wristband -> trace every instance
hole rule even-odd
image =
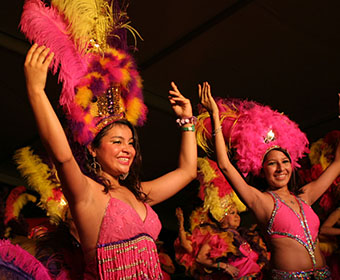
[[[182,127],[181,125],[181,130],[184,131],[190,131],[195,132],[195,125],[193,124],[192,126],[188,127]]]
[[[216,136],[218,132],[219,133],[222,129],[222,126],[218,127],[218,128],[214,130],[212,134],[214,135],[212,136]]]
[[[195,125],[197,122],[197,118],[194,116],[187,118],[178,118],[176,121],[179,127],[181,127],[186,124],[190,124],[190,123]]]

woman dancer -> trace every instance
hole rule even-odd
[[[289,149],[275,145],[275,137],[263,139],[267,147],[263,154],[257,160],[262,163],[261,173],[267,182],[266,191],[262,192],[248,184],[229,160],[224,138],[222,132],[218,106],[211,94],[210,85],[206,82],[200,87],[199,94],[201,104],[206,108],[210,115],[218,164],[221,170],[245,204],[253,211],[259,223],[266,231],[271,251],[272,279],[311,279],[330,279],[330,274],[325,265],[325,261],[320,251],[318,240],[319,219],[310,206],[322,195],[340,173],[340,149],[338,145],[334,161],[317,180],[302,187],[299,192],[291,189],[289,185],[293,171],[293,167],[296,163],[297,157],[292,160]],[[254,139],[248,139],[250,144]],[[275,134],[275,130],[270,132]],[[290,131],[286,131],[287,136]],[[293,137],[290,141],[294,141]]]
[[[191,105],[189,100],[184,97],[173,82],[169,98],[173,110],[184,123],[181,127],[182,132],[182,141],[179,159],[179,164],[177,169],[154,180],[146,182],[139,182],[138,166],[140,162],[140,155],[137,134],[132,124],[119,114],[107,125],[100,123],[101,127],[97,130],[91,143],[87,144],[88,154],[92,160],[92,168],[96,174],[96,181],[83,173],[74,156],[63,129],[44,91],[48,68],[54,56],[47,47],[34,44],[27,54],[25,64],[25,72],[28,97],[34,113],[41,139],[54,162],[67,200],[78,231],[86,263],[86,279],[120,279],[128,276],[134,279],[162,279],[155,241],[162,227],[156,213],[149,207],[167,199],[184,187],[196,177],[196,168],[197,156]]]

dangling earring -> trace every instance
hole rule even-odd
[[[123,181],[128,177],[129,173],[128,171],[127,173],[126,173],[119,175],[119,179]]]
[[[100,164],[99,163],[96,159],[96,157],[92,157],[92,162],[90,164],[90,168],[93,173],[97,175],[99,174],[97,173],[100,173],[102,169]]]

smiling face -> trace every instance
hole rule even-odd
[[[235,206],[232,206],[228,211],[221,222],[221,227],[224,228],[230,228],[237,229],[240,225],[240,217],[237,210]]]
[[[98,162],[101,166],[103,171],[113,177],[117,178],[121,175],[129,172],[132,163],[135,157],[136,153],[134,146],[134,139],[133,134],[131,130],[128,126],[123,124],[117,123],[112,126],[105,134],[101,139],[99,147],[92,149],[92,155],[96,157]]]
[[[277,189],[288,186],[288,183],[291,177],[292,173],[292,169],[291,162],[288,156],[281,151],[277,150],[271,150],[266,156],[263,163],[263,169],[265,177],[270,189]]]

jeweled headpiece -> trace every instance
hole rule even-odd
[[[63,108],[70,123],[70,126],[76,141],[83,145],[88,145],[102,128],[118,119],[125,118],[133,124],[138,126],[143,125],[146,119],[147,108],[144,103],[142,92],[142,82],[133,59],[127,52],[126,31],[131,31],[135,37],[137,33],[129,24],[128,18],[125,10],[118,7],[116,1],[112,2],[101,0],[52,0],[50,6],[46,6],[41,0],[26,0],[20,23],[21,30],[29,40],[50,48],[54,53],[54,57],[50,67],[54,75],[59,69],[59,80],[64,83],[59,101]]]
[[[217,104],[219,108],[223,135],[228,147],[235,150],[235,157],[239,169],[242,173],[246,174],[250,172],[255,175],[259,174],[262,167],[263,158],[268,151],[274,147],[280,147],[288,152],[290,156],[293,168],[299,167],[298,160],[304,156],[308,151],[308,140],[305,134],[299,129],[298,125],[283,114],[273,110],[268,106],[263,105],[253,101],[234,99],[217,99]],[[197,133],[197,139],[199,146],[209,154],[213,151],[212,146],[212,133],[210,117],[208,113],[202,110],[198,118]]]

